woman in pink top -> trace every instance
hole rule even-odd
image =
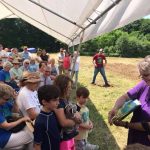
[[[68,51],[66,51],[65,54],[65,56],[63,60],[63,66],[65,74],[65,75],[69,76],[69,71],[71,63],[71,60],[70,55]]]

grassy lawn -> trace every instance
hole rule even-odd
[[[126,145],[127,137],[127,130],[123,128],[112,126],[109,125],[107,119],[108,115],[108,111],[112,108],[117,98],[124,94],[127,90],[131,88],[137,83],[139,79],[136,65],[140,59],[126,58],[107,58],[108,62],[107,66],[106,67],[106,72],[108,80],[112,87],[106,88],[102,87],[103,83],[102,77],[99,75],[97,76],[96,83],[99,85],[91,85],[90,83],[92,79],[93,74],[93,70],[92,57],[87,57],[81,56],[81,59],[79,75],[79,82],[78,86],[85,86],[89,89],[90,93],[90,99],[88,103],[87,104],[90,110],[90,117],[94,124],[94,128],[92,132],[90,133],[89,138],[89,142],[94,144],[98,144],[100,146],[100,150],[117,150],[121,149]],[[56,58],[56,55],[49,55],[52,57]],[[73,95],[73,100],[75,99],[75,95]],[[130,116],[126,119],[128,119],[132,116]]]

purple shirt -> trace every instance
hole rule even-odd
[[[131,120],[131,122],[144,122],[142,121],[150,122],[150,85],[149,87],[143,79],[142,81],[130,90],[127,92],[128,96],[132,99],[138,99],[141,103],[141,107],[140,107],[134,111],[133,116]],[[148,140],[148,136],[147,132],[140,131],[131,129],[129,129],[128,140],[128,144],[139,143],[150,146],[150,141]]]

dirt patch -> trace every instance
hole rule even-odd
[[[128,65],[121,63],[115,63],[107,65],[107,70],[116,74],[117,75],[121,76],[128,79],[134,80],[138,80],[140,79],[139,76],[138,70],[136,66],[134,65],[129,65],[128,63]]]

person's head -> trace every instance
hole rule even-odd
[[[24,52],[28,52],[28,47],[27,46],[23,46],[23,50]]]
[[[48,66],[46,66],[44,72],[44,76],[48,77],[49,75],[50,77],[51,70],[52,69]]]
[[[87,101],[89,97],[90,92],[89,91],[86,87],[79,87],[76,92],[76,94],[77,100],[80,105],[82,105],[86,104]]]
[[[0,105],[1,105],[5,104],[8,100],[14,96],[14,89],[8,85],[4,84],[5,83],[0,83]]]
[[[60,53],[64,53],[64,49],[62,48],[60,48]]]
[[[46,55],[46,53],[47,53],[45,49],[42,50],[42,55]]]
[[[14,54],[18,54],[18,49],[17,48],[13,48],[13,52]]]
[[[29,67],[30,63],[30,60],[29,59],[25,59],[23,62],[23,66],[25,67]]]
[[[60,90],[61,94],[60,95],[61,98],[69,98],[72,88],[72,84],[73,82],[71,78],[65,75],[58,75],[54,81],[54,85],[58,86]]]
[[[38,96],[40,104],[43,105],[44,108],[46,108],[46,110],[52,111],[58,107],[59,101],[60,91],[58,87],[54,85],[45,85],[41,87],[38,89]]]
[[[74,51],[73,56],[75,57],[80,55],[81,54],[77,51]]]
[[[39,73],[35,72],[29,72],[25,74],[24,74],[22,79],[21,79],[23,82],[25,86],[28,86],[26,87],[32,91],[34,91],[38,89],[39,85],[40,81],[41,82]]]
[[[40,56],[42,54],[42,50],[39,49],[37,52],[37,56]]]
[[[46,63],[42,61],[42,62],[39,63],[39,69],[45,69],[46,67]]]
[[[19,68],[20,62],[16,59],[15,58],[12,62],[14,68],[17,68],[15,69]]]
[[[3,63],[3,68],[5,71],[9,71],[12,67],[13,66],[11,62],[8,61]]]
[[[150,62],[150,55],[147,55],[144,59],[145,61]]]
[[[139,72],[142,79],[149,85],[150,85],[150,61],[148,61],[145,59],[141,61],[138,65]]]
[[[4,51],[8,52],[10,50],[7,48],[5,48]]]
[[[53,66],[55,63],[55,59],[53,58],[50,59],[50,64]]]
[[[23,73],[21,79],[19,81],[19,87],[24,87],[26,84],[26,82],[25,82],[27,78],[28,74],[29,74],[31,73],[27,71],[23,71]]]
[[[67,50],[65,53],[65,57],[69,56],[70,54]]]
[[[35,60],[36,59],[32,58],[31,57],[30,64],[35,64]]]
[[[105,51],[101,48],[99,50],[100,55],[101,54]]]

